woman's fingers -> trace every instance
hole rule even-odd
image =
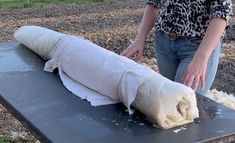
[[[187,74],[185,77],[184,84],[189,87],[191,87],[195,77],[194,75],[190,75],[188,71]]]
[[[123,51],[122,51],[120,55],[125,56],[127,54],[128,50],[128,48],[126,49]]]
[[[197,88],[199,83],[200,78],[201,77],[197,75],[193,73],[192,73],[187,69],[184,75],[183,80],[185,85],[192,88],[195,92]]]
[[[123,51],[120,55],[127,57],[129,57],[134,53],[137,51],[133,50],[133,48],[129,48],[129,46],[127,49]]]
[[[138,62],[141,58],[143,54],[143,51],[135,48],[129,47],[127,49],[123,51],[120,55],[127,57],[129,57],[133,55],[135,55],[135,61]]]
[[[184,81],[184,85],[185,83],[186,79],[185,81],[188,70],[186,70],[182,78],[182,80]]]
[[[130,57],[132,55],[137,51],[133,50],[133,48],[127,48],[127,53],[125,55],[126,57]]]
[[[201,77],[197,76],[194,78],[193,86],[193,90],[196,91],[197,88],[199,83],[200,78]]]
[[[140,51],[139,50],[135,59],[136,62],[138,62],[141,58],[143,54],[144,53]]]
[[[205,71],[200,78],[201,82],[201,89],[204,90],[205,86]]]
[[[129,57],[133,55],[136,62],[138,62],[141,58],[143,54],[144,44],[144,43],[137,41],[134,42],[126,49],[122,52],[121,53],[120,55],[124,56],[129,58]]]
[[[195,91],[197,90],[200,80],[201,82],[201,86],[202,90],[204,89],[205,85],[205,74],[198,75],[194,74],[190,74],[188,71],[188,69],[185,73],[183,80],[184,80],[184,84],[189,87],[190,87]]]
[[[183,78],[184,84],[187,85],[189,78],[188,70],[186,70],[186,71]]]

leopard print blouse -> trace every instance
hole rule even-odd
[[[230,19],[232,14],[232,4],[231,0],[149,0],[145,3],[148,5],[151,5],[155,7],[155,8],[159,8],[159,15],[156,22],[156,29],[161,31],[179,36],[189,36],[193,37],[198,36],[202,37],[204,36],[210,20],[211,19],[215,17],[220,17],[226,20],[229,26]]]

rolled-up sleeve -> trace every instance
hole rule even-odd
[[[156,8],[159,8],[160,0],[147,0],[146,3],[146,5],[150,5]]]
[[[219,17],[224,19],[225,20],[226,20],[228,26],[230,24],[230,20],[232,15],[233,15],[232,4],[231,0],[212,0],[210,8],[210,17],[211,19],[215,17]]]

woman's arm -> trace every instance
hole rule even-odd
[[[141,58],[143,54],[144,45],[146,37],[153,27],[157,17],[158,13],[158,9],[150,5],[147,5],[144,10],[144,14],[141,22],[140,27],[133,43],[126,49],[120,54],[127,57],[129,57],[134,54],[138,54],[137,55],[135,58],[136,61],[138,62]]]
[[[215,1],[211,1],[210,8],[210,19],[211,19],[208,27],[207,28],[206,33],[197,51],[194,56],[185,73],[184,80],[184,84],[188,86],[193,87],[194,90],[196,90],[198,86],[199,80],[201,80],[201,88],[203,89],[205,86],[205,76],[207,65],[208,60],[219,39],[221,38],[223,32],[224,32],[226,25],[229,25],[230,19],[233,14],[232,5],[232,1],[230,0],[217,0]]]
[[[197,51],[194,56],[185,73],[184,80],[184,84],[188,86],[193,88],[195,90],[197,89],[199,81],[201,80],[201,88],[203,89],[205,86],[205,76],[208,60],[211,54],[217,43],[221,37],[225,29],[226,25],[227,25],[225,20],[221,18],[216,17],[212,19],[211,19],[205,35]]]

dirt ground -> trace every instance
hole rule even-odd
[[[94,42],[99,45],[115,52],[119,53],[130,44],[136,34],[142,15],[144,4],[144,0],[130,0],[126,2],[121,2],[101,4],[86,4],[77,6],[73,5],[59,6],[54,6],[42,8],[14,9],[0,10],[0,42],[13,40],[12,34],[19,26],[26,25],[38,25],[69,34],[80,35]],[[217,74],[214,82],[212,88],[217,88],[215,89],[225,91],[228,93],[235,93],[235,19],[233,16],[232,21],[231,29],[227,32],[227,37],[225,37],[223,47],[221,52],[221,56]],[[36,139],[28,133],[26,129],[9,113],[4,107],[0,106],[0,136],[16,136],[22,140],[22,142],[36,142]],[[145,47],[143,62],[149,65],[154,69],[157,70],[156,62],[154,58],[153,43],[152,45],[153,38],[153,34],[150,34],[146,41],[146,49]]]

